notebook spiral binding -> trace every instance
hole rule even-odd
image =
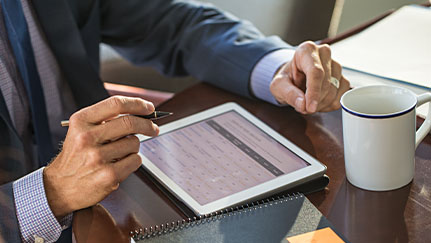
[[[282,203],[289,200],[297,199],[304,196],[303,194],[299,193],[290,194],[279,196],[273,198],[261,200],[243,205],[221,210],[213,213],[197,217],[189,218],[172,222],[151,227],[142,229],[142,228],[130,232],[130,236],[136,241],[143,240],[150,238],[156,237],[160,235],[166,234],[173,231],[177,231],[186,228],[212,221],[238,214],[248,211],[256,210],[260,208],[266,207],[273,204]]]

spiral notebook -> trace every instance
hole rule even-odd
[[[148,228],[137,230],[132,235],[133,240],[137,242],[150,242],[154,243],[163,242],[221,242],[225,243],[230,242],[245,242],[249,243],[258,242],[286,242],[290,243],[303,242],[323,243],[330,242],[348,242],[341,234],[337,233],[335,229],[332,225],[310,202],[303,194],[296,194],[289,196],[285,196],[275,199],[267,200],[245,205],[243,206],[224,210],[208,215],[196,218],[164,224]]]

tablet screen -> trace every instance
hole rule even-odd
[[[141,142],[140,152],[173,181],[191,196],[199,204],[204,205],[233,194],[242,191],[280,176],[311,165],[305,161],[235,111],[232,110],[163,134],[159,136]]]

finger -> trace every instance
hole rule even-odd
[[[154,105],[150,102],[139,98],[135,98],[122,96],[113,96],[90,106],[85,108],[80,111],[79,117],[86,121],[85,122],[94,124],[98,124],[109,119],[117,116],[121,114],[127,114],[146,115],[150,114],[155,111]]]
[[[306,108],[307,112],[314,113],[317,109],[320,98],[321,87],[324,76],[324,70],[321,63],[316,45],[310,42],[307,42],[299,46],[297,56],[295,53],[296,62],[298,66],[298,69],[304,73],[306,77],[306,94],[305,92]]]
[[[322,94],[321,98],[322,98],[320,102],[317,111],[321,111],[331,106],[338,93],[338,88],[329,81],[333,77],[339,80],[341,76],[341,66],[337,63],[331,59],[331,54],[329,46],[324,45],[319,48],[319,52],[322,63],[325,70],[325,76],[324,80],[322,84]]]
[[[98,139],[97,137],[96,142],[100,143],[104,143],[108,141],[116,140],[125,136],[133,134],[143,134],[149,136],[157,136],[159,132],[158,126],[150,120],[131,115],[124,116],[118,117],[99,125],[93,128],[95,130],[94,134],[99,134]]]
[[[306,88],[305,84],[306,78],[303,72],[299,70],[298,69],[296,66],[294,61],[291,61],[284,65],[283,66],[278,73],[278,74],[283,75],[287,75],[288,77],[295,86],[302,90],[303,90],[303,94],[305,92]]]
[[[116,160],[122,159],[130,154],[139,152],[139,147],[140,143],[138,138],[134,135],[131,135],[112,142],[106,144],[101,147],[101,153],[105,155],[105,156],[109,162]]]
[[[270,90],[273,95],[279,103],[284,104],[288,104],[293,107],[299,112],[304,113],[306,112],[305,105],[305,96],[302,90],[295,86],[292,81],[288,76],[289,75],[281,74],[275,77],[271,83]]]
[[[321,101],[323,101],[325,97],[326,96],[330,93],[334,93],[331,95],[335,96],[336,90],[335,90],[333,85],[331,85],[330,80],[332,76],[332,66],[331,51],[328,45],[323,45],[318,47],[319,53],[319,57],[322,64],[322,66],[324,70],[324,77],[322,82],[321,93]]]
[[[324,102],[320,103],[323,105],[319,107],[319,111],[325,111],[337,109],[339,108],[333,106],[338,103],[339,103],[339,98],[336,97],[341,97],[342,94],[343,93],[341,87],[342,89],[341,79],[342,75],[341,74],[342,69],[341,65],[337,62],[333,60],[332,60],[331,64],[332,76],[338,80],[339,80],[339,84],[338,89],[333,84],[329,83],[331,89],[335,91],[333,94],[327,96],[327,98]]]
[[[119,181],[120,182],[124,181],[129,175],[135,171],[140,167],[142,162],[141,158],[138,154],[134,153],[135,154],[131,154],[124,158],[114,163],[109,164],[113,169],[116,175],[116,177]]]
[[[342,74],[342,66],[336,61],[332,60],[331,63],[331,65],[332,77],[338,78],[336,79],[341,80]]]
[[[328,89],[330,90],[319,104],[318,109],[318,111],[322,111],[328,107],[331,107],[336,98],[338,91],[338,90],[335,86],[330,83]]]
[[[333,60],[331,66],[332,64],[332,76],[338,80],[339,80],[339,84],[336,95],[335,95],[334,99],[329,106],[330,107],[337,109],[339,108],[340,100],[342,94],[348,90],[344,89],[347,87],[347,89],[350,85],[347,80],[343,80],[342,73],[342,66],[337,62]],[[334,104],[339,104],[335,106],[337,107],[334,107]],[[334,85],[330,85],[332,86],[336,87]]]
[[[331,105],[321,110],[324,112],[335,110],[339,109],[341,107],[340,100],[342,95],[350,89],[350,82],[342,76],[341,76],[340,80],[340,84],[336,98],[334,100]]]
[[[327,107],[332,105],[333,102],[337,95],[338,88],[331,83],[330,80],[334,76],[338,81],[341,75],[336,73],[342,72],[339,70],[332,70],[336,67],[333,63],[331,56],[331,51],[328,45],[320,45],[319,48],[319,55],[323,67],[325,72],[324,78],[322,82],[321,95],[321,99],[318,106],[317,111],[321,111]]]

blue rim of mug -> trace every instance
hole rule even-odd
[[[415,103],[412,107],[400,112],[383,115],[373,115],[365,114],[357,112],[350,110],[342,105],[342,109],[351,114],[357,116],[366,118],[379,119],[390,118],[400,116],[410,112],[411,111],[415,109],[417,103]]]
[[[340,99],[340,103],[343,110],[355,116],[366,118],[375,119],[382,119],[391,118],[403,115],[408,113],[415,109],[417,105],[417,98],[413,105],[412,106],[403,110],[401,110],[397,112],[392,113],[374,114],[368,114],[355,111],[346,107],[343,103],[343,99],[346,94],[351,92],[355,90],[359,90],[366,89],[383,87],[386,88],[390,87],[391,88],[396,88],[396,89],[405,91],[414,95],[413,92],[405,88],[393,86],[383,85],[368,85],[370,86],[365,86],[356,88],[350,90],[344,94],[342,96]]]

